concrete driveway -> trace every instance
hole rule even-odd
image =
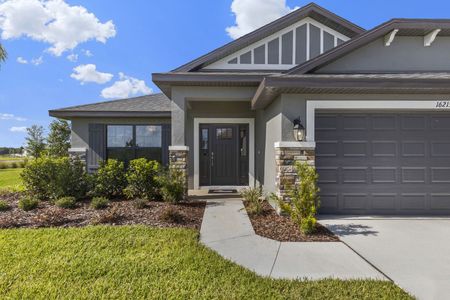
[[[320,216],[320,222],[340,237],[342,241],[350,247],[366,260],[391,279],[402,288],[419,299],[450,299],[450,218],[368,218],[329,216]]]

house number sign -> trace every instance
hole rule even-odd
[[[436,101],[435,108],[441,109],[450,108],[450,101]]]

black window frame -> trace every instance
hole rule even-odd
[[[159,148],[161,152],[161,156],[158,160],[157,158],[150,158],[159,162],[164,165],[168,165],[168,153],[163,153],[168,151],[168,147],[170,144],[170,140],[165,142],[165,126],[169,126],[166,124],[160,124],[162,123],[154,124],[144,123],[142,124],[106,124],[106,135],[105,133],[106,141],[105,145],[106,151],[106,159],[110,159],[110,150],[131,150],[130,155],[130,159],[128,160],[137,159],[142,157],[137,155],[138,150],[153,149]],[[159,126],[161,131],[161,138],[160,147],[141,147],[137,146],[136,139],[137,137],[136,132],[136,128],[139,126]],[[108,134],[110,126],[132,126],[132,139],[131,146],[119,147],[108,147]],[[125,163],[129,162],[125,159]]]

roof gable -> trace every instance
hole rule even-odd
[[[313,3],[311,3],[297,10],[244,36],[232,42],[186,64],[172,71],[173,72],[188,72],[197,71],[231,55],[278,32],[306,18],[312,19],[333,31],[340,34],[343,37],[351,38],[363,32],[364,29]],[[240,62],[241,54],[237,61]],[[248,54],[244,59],[248,59]],[[233,61],[234,57],[229,59]]]

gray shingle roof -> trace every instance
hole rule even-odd
[[[103,116],[107,117],[134,116],[138,117],[141,116],[170,116],[171,108],[171,100],[162,93],[158,93],[139,97],[116,100],[69,107],[49,111],[49,115],[56,117],[82,117],[97,116],[101,117]]]

